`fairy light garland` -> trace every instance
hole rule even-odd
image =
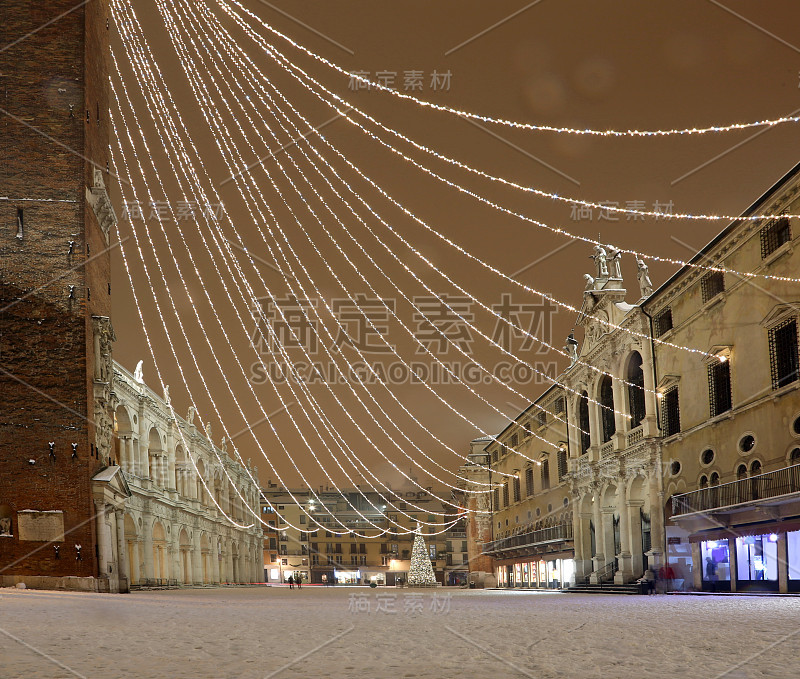
[[[453,514],[449,515],[449,516],[453,516],[451,515]]]
[[[326,528],[324,529],[330,530],[330,527],[325,527],[321,525],[319,526],[322,528]],[[278,472],[276,471],[273,466],[273,471]],[[314,521],[313,517],[309,517],[313,520],[311,521]],[[217,409],[217,413],[219,417],[219,413]],[[213,404],[213,397],[211,397],[212,401]],[[224,425],[224,420],[223,422],[223,427]],[[135,112],[134,110],[134,114],[135,116]],[[234,398],[235,400],[235,396],[234,394]],[[215,409],[216,411],[216,407],[215,405]],[[262,453],[264,452],[262,449]],[[338,530],[337,533],[338,534],[339,534]],[[351,532],[353,531],[349,531],[347,532]],[[295,499],[296,501],[296,498],[292,498]],[[281,476],[279,475],[278,475],[279,477]],[[123,84],[124,86],[124,81]],[[151,286],[152,288],[152,283]],[[188,290],[187,293],[188,295]],[[213,352],[213,347],[212,350]],[[176,359],[177,361],[177,356]],[[188,389],[188,384],[187,387]],[[210,397],[210,392],[209,395]],[[237,404],[238,406],[238,401]],[[406,532],[408,531],[403,531]],[[156,171],[157,173],[157,170]],[[199,371],[199,368],[198,369]],[[241,412],[241,409],[240,410]],[[277,435],[277,432],[276,433]],[[269,460],[268,461],[269,463]]]
[[[411,306],[424,316],[422,312],[382,270],[378,266],[366,251],[347,229],[346,225],[340,220],[336,214],[330,207],[325,200],[316,190],[313,185],[313,184],[297,165],[291,157],[291,154],[287,154],[294,166],[318,198],[325,206],[328,211],[345,231],[352,240],[358,245],[362,252],[370,261],[399,293]],[[358,266],[352,262],[352,261],[342,249],[327,229],[322,221],[317,218],[317,221],[326,234],[337,249],[348,262],[354,270],[370,289],[370,291],[377,295],[377,293],[369,282],[360,271]],[[458,376],[448,369],[446,365],[441,363],[435,355],[431,352],[415,337],[413,333],[402,321],[390,307],[386,306],[387,310],[409,335],[412,339],[416,341],[418,345],[430,355],[456,380],[460,382]],[[313,162],[301,148],[298,149],[326,182],[331,189],[337,196],[348,208],[356,219],[360,222],[367,228],[369,227],[363,222],[363,220],[347,201],[341,196]],[[304,230],[301,224],[301,226],[308,240],[326,266],[330,273],[340,284],[352,300],[352,296],[347,290],[323,255],[316,246],[313,238]],[[505,415],[479,394],[467,386],[469,385],[463,385],[467,388],[475,395],[505,418]],[[452,342],[449,338],[445,338],[449,344],[458,350],[465,358],[470,358],[460,347]],[[357,308],[361,311],[364,316],[366,321],[369,323],[373,330],[377,330],[372,323],[367,314],[356,304]],[[498,382],[508,388],[517,396],[523,398],[527,397],[519,392],[502,382]],[[539,436],[534,431],[533,435],[541,440],[542,442],[557,448],[554,444]],[[299,129],[283,114],[280,114],[293,126],[295,133],[299,133]],[[273,114],[284,132],[288,132],[286,129],[277,117],[277,116],[273,111]],[[478,363],[476,363],[486,375],[491,375],[491,373]],[[245,108],[234,92],[234,96],[243,111]],[[256,129],[251,120],[248,115],[248,120],[251,124],[251,129]],[[362,353],[356,348],[356,350],[362,359],[366,360]],[[518,361],[522,360],[509,353],[508,355]],[[402,357],[395,351],[392,352],[402,361]],[[390,350],[392,350],[391,346],[384,340],[384,342]],[[431,289],[426,286],[426,289],[433,294],[435,294]],[[561,418],[554,414],[555,418],[560,420]],[[341,181],[343,180],[337,174],[337,178]],[[492,341],[489,337],[484,334],[483,336]],[[230,85],[226,80],[226,83],[230,90]],[[536,370],[533,366],[529,366],[532,370]],[[565,420],[561,420],[563,423],[568,424]],[[299,260],[299,259],[295,253],[295,257]],[[513,419],[508,421],[513,423]],[[452,309],[448,304],[448,308]],[[500,345],[496,345],[500,349]],[[404,361],[403,365],[407,365]],[[245,96],[246,100],[249,97]],[[421,282],[424,286],[424,282]],[[271,84],[269,85],[274,88]],[[242,72],[247,72],[243,70]],[[276,137],[276,142],[278,141]]]
[[[794,115],[743,123],[734,123],[704,127],[645,130],[632,129],[624,130],[581,128],[576,128],[526,123],[483,115],[419,99],[414,96],[400,92],[381,83],[372,81],[356,73],[352,73],[296,42],[267,23],[236,0],[215,0],[221,9],[235,20],[238,16],[228,4],[235,5],[243,12],[262,25],[266,30],[280,38],[307,55],[350,79],[356,80],[368,87],[387,92],[398,98],[414,102],[420,106],[446,112],[457,116],[524,130],[561,133],[585,136],[612,137],[663,137],[683,135],[697,135],[744,130],[757,127],[772,127],[788,123],[800,122],[800,116]]]

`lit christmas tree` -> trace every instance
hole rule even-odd
[[[418,524],[412,550],[410,567],[408,575],[408,586],[435,586],[436,582],[432,565],[424,539],[422,535],[420,525]]]

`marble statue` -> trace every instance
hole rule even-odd
[[[574,330],[569,333],[569,334],[564,347],[571,360],[571,363],[575,363],[578,359],[578,347],[579,343],[574,337]]]
[[[595,289],[595,278],[588,274],[583,274],[586,282],[585,286],[585,290],[588,291]]]
[[[194,426],[194,420],[196,411],[194,407],[195,406],[190,406],[187,413],[186,420],[188,425],[193,426]]]
[[[221,441],[221,451],[226,454],[227,454],[227,446],[228,440],[224,435]]]
[[[606,250],[600,245],[595,245],[594,250],[594,254],[589,256],[594,260],[597,271],[597,278],[608,278],[607,255]]]
[[[637,274],[641,295],[643,297],[647,297],[651,295],[653,291],[653,286],[649,274],[649,269],[646,263],[642,259],[637,257],[636,260],[638,269]]]
[[[164,400],[167,405],[171,405],[169,390],[170,389],[169,385],[165,385],[164,390]]]
[[[143,360],[140,360],[137,364],[134,373],[134,379],[137,383],[144,384],[143,373]]]
[[[213,442],[212,433],[212,426],[210,422],[208,422],[205,427],[205,431],[206,437],[210,442]]]
[[[608,252],[609,272],[610,277],[616,279],[622,279],[621,266],[621,261],[622,251],[618,248],[612,245],[607,245],[606,248]]]

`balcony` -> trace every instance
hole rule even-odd
[[[543,546],[554,543],[573,539],[573,527],[570,523],[557,525],[551,527],[528,532],[487,543],[483,545],[482,553],[501,558],[505,556],[512,556],[511,552],[525,550]]]
[[[672,511],[673,517],[709,512],[730,512],[756,504],[780,504],[780,500],[797,499],[800,495],[800,464],[719,485],[705,488],[674,496],[672,500]]]

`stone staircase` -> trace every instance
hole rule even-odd
[[[622,584],[607,583],[599,584],[590,584],[586,583],[572,586],[561,590],[562,592],[569,593],[594,594],[621,594],[636,595],[645,593],[647,591],[642,589],[640,585],[636,583]]]

